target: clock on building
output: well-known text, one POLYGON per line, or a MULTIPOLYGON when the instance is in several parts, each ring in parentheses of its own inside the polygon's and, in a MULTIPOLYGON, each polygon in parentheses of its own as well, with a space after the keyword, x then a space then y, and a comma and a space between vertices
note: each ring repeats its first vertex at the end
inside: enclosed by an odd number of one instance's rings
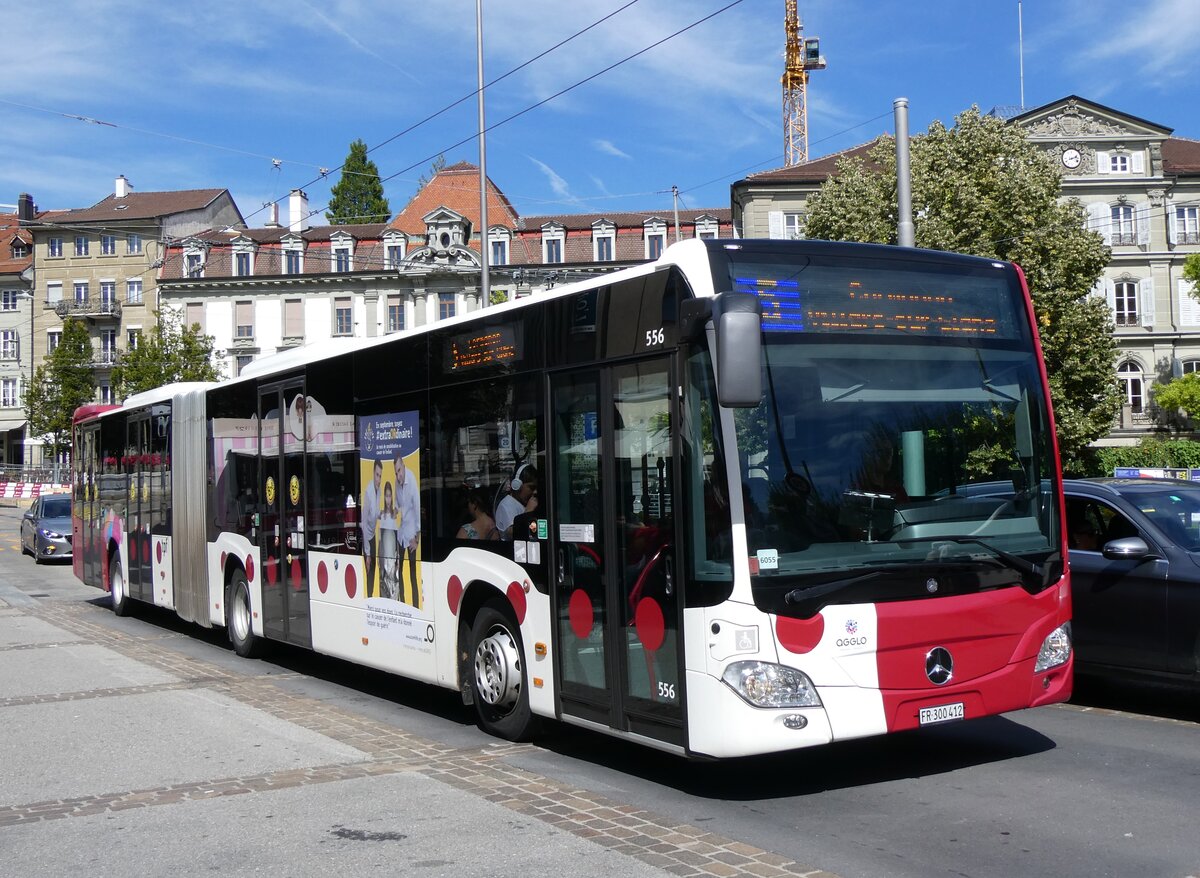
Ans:
POLYGON ((1082 156, 1079 150, 1074 148, 1068 148, 1062 152, 1061 161, 1064 167, 1068 169, 1075 169, 1081 164, 1082 156))

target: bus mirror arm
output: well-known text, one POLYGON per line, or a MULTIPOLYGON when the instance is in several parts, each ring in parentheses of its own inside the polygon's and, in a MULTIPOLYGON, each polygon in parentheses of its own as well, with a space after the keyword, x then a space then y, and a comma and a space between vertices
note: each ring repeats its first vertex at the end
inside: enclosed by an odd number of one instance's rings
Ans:
POLYGON ((679 336, 681 340, 696 342, 702 339, 706 330, 708 322, 712 317, 712 300, 707 298, 684 299, 680 304, 679 315, 679 336))

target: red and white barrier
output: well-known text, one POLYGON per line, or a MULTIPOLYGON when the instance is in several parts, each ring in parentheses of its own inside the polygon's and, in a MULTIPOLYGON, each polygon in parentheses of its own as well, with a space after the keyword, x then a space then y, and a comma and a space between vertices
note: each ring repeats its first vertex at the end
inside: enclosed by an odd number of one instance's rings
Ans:
POLYGON ((64 484, 16 482, 2 482, 0 486, 0 498, 7 499, 36 499, 40 494, 63 493, 69 492, 69 486, 64 484))

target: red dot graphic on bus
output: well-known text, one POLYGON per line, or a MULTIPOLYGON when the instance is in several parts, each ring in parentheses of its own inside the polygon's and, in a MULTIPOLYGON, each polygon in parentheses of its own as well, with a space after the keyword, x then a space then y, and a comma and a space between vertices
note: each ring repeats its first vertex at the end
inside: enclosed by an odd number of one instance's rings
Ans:
POLYGON ((447 598, 449 607, 452 614, 457 615, 461 602, 463 588, 461 580, 457 576, 453 575, 449 578, 447 589, 447 598))
POLYGON ((142 561, 145 563, 149 563, 150 559, 150 539, 148 535, 143 535, 141 549, 142 561))
POLYGON ((294 558, 291 563, 290 568, 290 576, 293 589, 299 591, 302 587, 301 565, 298 558, 294 558))
POLYGON ((354 598, 357 590, 357 576, 355 571, 355 567, 351 564, 345 565, 345 587, 346 593, 349 598, 354 598))
POLYGON ((507 592, 507 596, 514 609, 518 624, 523 624, 527 608, 525 594, 520 584, 516 582, 512 582, 508 587, 507 592))
POLYGON ((570 627, 578 639, 586 639, 590 634, 594 626, 594 611, 590 597, 584 589, 576 588, 571 595, 568 608, 570 627))
POLYGON ((255 567, 252 555, 248 555, 245 560, 245 568, 248 581, 253 582, 255 574, 255 567))
POLYGON ((161 564, 163 555, 163 546, 161 542, 157 543, 155 548, 156 554, 156 558, 157 562, 161 564))
POLYGON ((819 614, 807 620, 788 618, 781 616, 777 618, 776 631, 779 642, 786 650, 795 654, 805 654, 815 648, 822 638, 824 629, 824 618, 819 614))
POLYGON ((318 566, 317 573, 317 582, 319 590, 322 594, 326 593, 328 586, 328 569, 325 561, 321 561, 318 566))
POLYGON ((663 612, 657 601, 652 598, 643 598, 637 605, 635 613, 635 626, 639 639, 648 651, 655 652, 662 646, 665 638, 665 624, 663 612))

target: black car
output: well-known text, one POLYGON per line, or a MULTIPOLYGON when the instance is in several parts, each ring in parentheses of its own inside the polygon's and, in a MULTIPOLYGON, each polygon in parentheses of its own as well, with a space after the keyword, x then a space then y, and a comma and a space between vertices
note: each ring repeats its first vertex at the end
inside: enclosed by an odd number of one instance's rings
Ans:
POLYGON ((1200 483, 1163 479, 1102 479, 1064 480, 1073 604, 1073 633, 1077 671, 1082 674, 1147 676, 1180 682, 1200 683, 1200 483))
POLYGON ((67 493, 37 497, 23 515, 20 527, 22 553, 32 554, 38 564, 49 558, 71 558, 72 553, 71 536, 72 529, 71 512, 71 498, 67 493))

